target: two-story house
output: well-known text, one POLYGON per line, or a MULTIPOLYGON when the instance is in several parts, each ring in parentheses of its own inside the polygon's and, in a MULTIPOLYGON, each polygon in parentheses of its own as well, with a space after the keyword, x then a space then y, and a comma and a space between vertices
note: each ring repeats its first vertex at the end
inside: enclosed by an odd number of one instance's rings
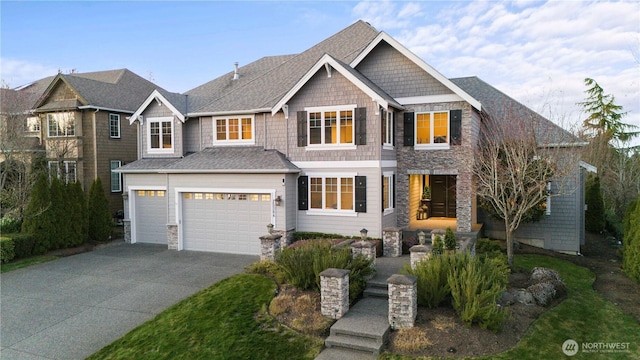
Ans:
MULTIPOLYGON (((381 237, 384 228, 395 227, 414 229, 452 226, 460 233, 476 234, 480 227, 471 166, 485 108, 482 97, 475 93, 476 89, 498 91, 476 78, 448 79, 387 34, 359 21, 300 54, 265 57, 182 94, 155 89, 128 120, 140 130, 141 158, 118 169, 124 175, 125 219, 126 241, 168 244, 168 248, 253 254, 259 254, 259 237, 267 232, 266 224, 273 224, 275 231, 286 234, 296 231, 313 231, 357 235, 365 227, 370 237, 381 237), (426 186, 431 192, 431 199, 421 200, 426 186)), ((566 132, 555 126, 553 131, 566 132)))
POLYGON ((111 211, 115 212, 123 209, 122 196, 122 175, 113 171, 126 163, 134 161, 139 157, 137 128, 128 126, 127 119, 157 86, 151 82, 126 69, 98 71, 98 72, 59 74, 55 76, 42 79, 17 89, 18 93, 26 94, 34 100, 29 104, 31 114, 26 120, 25 135, 37 139, 46 154, 47 164, 50 175, 60 178, 65 182, 80 182, 85 191, 89 190, 92 183, 97 177, 101 177, 111 211))

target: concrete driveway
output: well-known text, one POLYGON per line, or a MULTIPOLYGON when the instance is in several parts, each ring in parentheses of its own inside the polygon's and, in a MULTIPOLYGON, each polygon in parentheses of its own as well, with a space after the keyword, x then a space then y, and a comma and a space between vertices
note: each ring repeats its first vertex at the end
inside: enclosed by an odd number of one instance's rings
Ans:
POLYGON ((0 358, 4 360, 15 359, 83 359, 122 336, 137 326, 150 319, 171 305, 220 280, 243 271, 245 266, 260 259, 254 256, 167 250, 166 245, 132 244, 120 243, 89 252, 2 274, 0 280, 0 358))

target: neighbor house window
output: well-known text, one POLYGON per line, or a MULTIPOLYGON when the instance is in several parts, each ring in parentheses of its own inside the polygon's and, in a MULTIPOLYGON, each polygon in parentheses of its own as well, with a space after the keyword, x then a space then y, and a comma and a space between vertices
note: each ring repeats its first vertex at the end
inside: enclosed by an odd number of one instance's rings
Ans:
POLYGON ((111 160, 110 162, 111 178, 111 192, 121 192, 122 190, 122 176, 120 173, 113 171, 118 168, 123 164, 120 160, 111 160))
POLYGON ((26 119, 25 126, 25 132, 34 133, 39 133, 40 129, 40 122, 39 117, 35 116, 31 116, 26 119))
POLYGON ((354 177, 309 177, 310 209, 334 211, 354 211, 355 192, 354 191, 354 177))
POLYGON ((234 143, 254 143, 254 117, 250 116, 238 116, 240 117, 215 118, 215 142, 225 143, 223 142, 234 143))
POLYGON ((150 152, 172 152, 174 143, 173 134, 174 131, 173 126, 173 117, 165 117, 161 118, 148 118, 148 147, 150 152))
POLYGON ((395 193, 394 188, 395 184, 394 183, 394 176, 393 172, 384 172, 382 178, 382 209, 385 213, 389 213, 393 211, 394 207, 394 197, 395 193))
POLYGON ((436 147, 449 148, 449 111, 445 112, 416 113, 415 126, 415 143, 418 148, 421 145, 428 147, 436 147))
POLYGON ((308 123, 309 145, 354 145, 354 116, 355 106, 348 107, 341 107, 319 108, 307 109, 308 119, 308 123))
POLYGON ((120 115, 116 114, 109 114, 109 128, 110 138, 120 138, 120 115))
POLYGON ((74 113, 68 112, 63 113, 53 113, 47 114, 48 136, 51 137, 58 137, 75 136, 75 124, 74 113))
POLYGON ((48 169, 50 178, 59 178, 62 182, 67 184, 77 182, 77 163, 74 161, 64 161, 61 163, 58 161, 48 161, 48 169))
POLYGON ((395 112, 391 111, 381 110, 382 132, 382 139, 383 147, 386 148, 392 149, 394 145, 394 113, 395 112))

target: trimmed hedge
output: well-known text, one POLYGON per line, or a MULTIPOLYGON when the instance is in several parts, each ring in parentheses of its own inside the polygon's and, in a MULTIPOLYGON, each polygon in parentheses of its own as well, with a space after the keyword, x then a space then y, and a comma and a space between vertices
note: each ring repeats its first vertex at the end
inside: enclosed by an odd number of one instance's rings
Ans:
POLYGON ((12 239, 5 237, 1 237, 0 240, 0 263, 6 263, 14 259, 15 255, 14 250, 14 244, 12 240, 12 239))
POLYGON ((624 220, 625 228, 626 232, 625 232, 623 252, 623 270, 633 280, 640 283, 640 200, 636 200, 629 207, 624 220))
POLYGON ((43 253, 34 253, 36 240, 35 237, 29 234, 15 233, 17 234, 8 234, 0 238, 0 260, 5 263, 15 260, 29 257, 35 255, 40 255, 43 253))

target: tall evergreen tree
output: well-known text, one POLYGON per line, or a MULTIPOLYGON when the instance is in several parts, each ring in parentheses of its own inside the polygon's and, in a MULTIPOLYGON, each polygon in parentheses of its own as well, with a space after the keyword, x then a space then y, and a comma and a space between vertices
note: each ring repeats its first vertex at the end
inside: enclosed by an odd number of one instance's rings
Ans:
POLYGON ((103 186, 100 178, 98 177, 92 184, 89 194, 88 206, 89 226, 89 239, 99 241, 104 241, 108 240, 112 230, 112 220, 108 205, 108 201, 105 195, 103 186))
POLYGON ((69 238, 70 226, 69 211, 64 186, 60 180, 56 178, 51 179, 50 192, 50 198, 51 202, 50 215, 52 220, 49 230, 51 238, 51 249, 57 249, 67 247, 67 242, 69 238))
POLYGON ((80 245, 86 241, 88 234, 88 225, 87 202, 86 197, 81 187, 80 183, 76 182, 66 186, 67 193, 67 197, 69 200, 69 204, 71 231, 71 237, 69 243, 70 246, 76 246, 80 245))
POLYGON ((604 230, 605 226, 605 211, 603 199, 600 187, 600 180, 597 176, 588 180, 585 193, 585 201, 587 205, 587 210, 585 213, 585 226, 587 231, 598 233, 604 230))
POLYGON ((49 250, 51 245, 51 239, 49 230, 51 227, 51 202, 49 190, 49 183, 46 175, 41 174, 36 181, 33 187, 29 201, 25 209, 24 214, 22 228, 22 232, 31 234, 35 237, 34 254, 42 254, 49 250))

